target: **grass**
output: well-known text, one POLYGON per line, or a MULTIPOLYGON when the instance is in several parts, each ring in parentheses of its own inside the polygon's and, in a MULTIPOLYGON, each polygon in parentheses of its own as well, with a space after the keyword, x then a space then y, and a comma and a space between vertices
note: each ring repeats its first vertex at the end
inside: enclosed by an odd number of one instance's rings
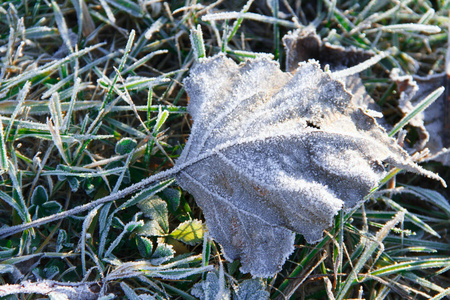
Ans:
MULTIPOLYGON (((323 38, 334 44, 378 52, 389 51, 389 56, 361 74, 367 90, 382 107, 385 120, 394 127, 393 133, 406 125, 408 140, 414 139, 414 129, 406 124, 409 119, 398 111, 395 83, 389 79, 389 73, 395 66, 407 74, 425 75, 444 71, 448 35, 449 1, 316 1, 270 1, 272 9, 261 2, 223 1, 213 2, 194 1, 138 2, 126 0, 77 1, 7 1, 0 3, 0 115, 0 181, 0 220, 4 234, 8 227, 22 229, 0 240, 0 296, 8 286, 12 291, 7 299, 33 299, 43 297, 35 292, 37 282, 51 286, 70 287, 90 297, 141 299, 197 299, 190 293, 195 284, 212 280, 224 289, 258 283, 239 271, 239 262, 225 262, 221 255, 219 246, 206 237, 200 210, 191 196, 184 192, 171 180, 128 187, 172 167, 188 136, 190 124, 186 111, 187 99, 182 82, 197 57, 210 56, 222 51, 237 60, 268 53, 283 64, 285 59, 280 39, 289 29, 312 24, 323 38), (52 219, 38 227, 23 227, 38 218, 52 219), (80 207, 77 215, 63 213, 80 207), (205 275, 213 270, 217 276, 205 275), (128 196, 133 189, 139 193, 128 196), (25 288, 15 284, 28 283, 25 288)), ((320 243, 308 246, 300 235, 296 240, 296 250, 277 276, 260 282, 273 299, 355 299, 442 299, 450 294, 450 211, 447 192, 437 183, 409 174, 398 176, 396 187, 381 186, 361 208, 339 215, 320 243)), ((448 178, 449 169, 432 161, 423 166, 448 178)), ((65 293, 55 289, 44 296, 52 299, 65 293)), ((433 95, 424 100, 422 109, 438 96, 433 95)))

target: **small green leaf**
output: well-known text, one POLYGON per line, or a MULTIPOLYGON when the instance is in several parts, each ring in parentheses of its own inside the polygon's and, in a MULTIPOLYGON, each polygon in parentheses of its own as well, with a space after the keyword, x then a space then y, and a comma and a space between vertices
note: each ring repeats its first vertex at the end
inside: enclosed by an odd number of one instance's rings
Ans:
POLYGON ((151 264, 155 265, 159 265, 173 258, 174 256, 175 251, 174 251, 172 246, 167 244, 166 244, 160 240, 158 240, 158 244, 157 247, 150 260, 151 264))
POLYGON ((42 185, 38 185, 34 190, 31 197, 31 203, 35 205, 41 205, 47 202, 48 200, 48 195, 46 190, 42 185))
POLYGON ((60 229, 58 233, 56 244, 56 251, 54 252, 60 252, 63 248, 64 245, 67 241, 67 232, 65 230, 61 229, 60 229))
POLYGON ((166 201, 169 205, 169 208, 173 211, 177 210, 178 207, 180 203, 181 195, 181 191, 177 189, 168 188, 164 190, 163 190, 161 194, 161 198, 166 201))
POLYGON ((183 242, 189 245, 194 245, 200 243, 202 240, 204 232, 203 223, 199 220, 195 219, 193 220, 189 220, 182 223, 169 235, 173 238, 183 242))
POLYGON ((57 213, 61 211, 62 207, 58 202, 54 201, 50 201, 41 205, 43 211, 46 217, 57 213))
POLYGON ((116 145, 115 150, 116 154, 123 155, 130 153, 137 145, 137 141, 135 139, 127 138, 122 138, 116 145))
POLYGON ((152 220, 147 222, 138 230, 138 234, 144 236, 150 236, 148 237, 155 236, 164 236, 167 234, 166 233, 161 227, 159 223, 155 220, 152 220))
POLYGON ((144 212, 145 216, 157 222, 164 233, 168 233, 169 228, 168 224, 168 214, 167 203, 163 200, 157 196, 153 196, 150 198, 140 202, 137 206, 144 212))
POLYGON ((136 240, 138 249, 142 257, 146 258, 150 258, 152 254, 153 246, 153 244, 151 240, 145 237, 139 236, 137 236, 136 240))
MULTIPOLYGON (((57 176, 59 181, 62 181, 67 180, 72 191, 72 192, 76 192, 80 186, 80 184, 79 180, 75 177, 74 176, 58 174, 57 176)), ((61 164, 59 164, 56 169, 56 171, 61 171, 69 173, 71 173, 73 169, 68 166, 61 164)))
MULTIPOLYGON (((226 300, 230 299, 230 293, 228 289, 223 288, 221 289, 221 284, 217 275, 213 272, 209 272, 206 276, 206 279, 194 285, 190 293, 201 300, 216 300, 214 299, 226 300)), ((222 285, 224 285, 223 281, 222 285)))
POLYGON ((76 192, 79 188, 80 187, 80 183, 78 179, 74 177, 67 177, 67 180, 68 182, 72 192, 76 192))

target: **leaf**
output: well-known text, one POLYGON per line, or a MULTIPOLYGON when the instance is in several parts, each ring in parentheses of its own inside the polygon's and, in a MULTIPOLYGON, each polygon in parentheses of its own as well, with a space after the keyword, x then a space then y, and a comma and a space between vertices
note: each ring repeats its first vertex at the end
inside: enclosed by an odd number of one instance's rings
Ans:
POLYGON ((170 233, 170 236, 173 238, 183 242, 189 245, 194 245, 199 243, 202 241, 204 232, 202 222, 199 220, 193 219, 195 220, 189 220, 179 224, 177 228, 170 233))
POLYGON ((161 198, 165 200, 170 206, 171 211, 175 211, 178 207, 180 203, 181 194, 180 190, 176 189, 168 188, 164 190, 163 190, 161 194, 161 198))
MULTIPOLYGON (((210 272, 206 274, 206 279, 194 285, 190 293, 201 300, 230 300, 230 293, 228 289, 223 288, 221 289, 219 278, 214 272, 210 272)), ((221 284, 224 285, 224 283, 221 284)))
POLYGON ((31 196, 31 203, 35 205, 42 205, 46 202, 48 201, 48 195, 46 190, 42 185, 38 185, 34 190, 31 196))
MULTIPOLYGON (((286 69, 291 72, 295 72, 298 66, 299 62, 305 62, 311 59, 317 60, 323 66, 328 65, 332 71, 352 67, 369 59, 374 56, 374 52, 365 51, 355 47, 345 48, 341 46, 333 45, 327 43, 323 43, 319 36, 317 35, 314 27, 305 27, 288 33, 283 38, 287 58, 286 61, 286 69)), ((345 88, 353 94, 352 102, 358 106, 370 109, 374 111, 381 112, 381 110, 372 98, 368 95, 362 82, 358 75, 353 75, 345 78, 344 82, 345 88)))
MULTIPOLYGON (((446 118, 445 114, 446 96, 445 92, 424 111, 415 116, 408 124, 417 128, 418 134, 418 140, 413 146, 415 150, 422 150, 428 147, 431 155, 426 159, 439 161, 446 165, 450 165, 450 152, 448 148, 450 146, 448 138, 446 135, 446 118)), ((399 105, 400 110, 406 115, 413 111, 425 97, 439 87, 448 85, 448 76, 445 74, 438 74, 425 77, 406 75, 401 75, 399 69, 394 69, 391 73, 390 77, 397 85, 397 89, 400 94, 399 105)))
POLYGON ((55 201, 48 201, 48 195, 46 189, 42 185, 38 185, 34 190, 31 196, 31 201, 32 205, 28 208, 29 212, 33 217, 35 219, 52 215, 58 213, 62 208, 61 204, 55 201))
POLYGON ((174 251, 172 246, 165 243, 158 239, 158 243, 156 248, 152 256, 151 255, 150 263, 154 265, 159 265, 173 258, 174 256, 175 251, 174 251))
MULTIPOLYGON (((75 177, 74 176, 58 175, 58 180, 61 181, 67 180, 72 191, 72 192, 76 192, 78 189, 80 185, 80 184, 79 180, 75 177)), ((60 164, 59 164, 56 169, 57 171, 59 170, 64 171, 69 173, 72 172, 71 168, 67 166, 60 164)))
MULTIPOLYGON (((190 293, 201 300, 213 300, 217 299, 226 300, 230 299, 230 289, 226 286, 224 278, 221 283, 221 277, 214 272, 209 272, 204 280, 194 285, 190 293)), ((266 287, 263 281, 257 278, 245 280, 236 287, 232 300, 265 300, 269 299, 270 294, 266 291, 266 287)))
POLYGON ((200 60, 192 69, 184 84, 190 99, 188 110, 193 120, 191 135, 176 164, 178 184, 192 194, 203 211, 211 236, 221 244, 227 260, 241 259, 241 272, 250 272, 253 276, 268 277, 277 273, 293 250, 294 232, 302 234, 308 242, 313 243, 321 240, 323 230, 332 224, 333 217, 340 209, 348 210, 358 205, 386 174, 385 163, 439 180, 445 184, 439 176, 414 164, 410 158, 363 109, 356 107, 352 102, 352 95, 344 89, 343 84, 321 70, 319 64, 313 61, 300 64, 294 75, 282 72, 278 64, 263 57, 249 60, 239 65, 221 54, 210 58, 200 60))
POLYGON ((138 206, 148 218, 152 219, 154 226, 159 226, 161 232, 168 233, 169 228, 168 219, 168 211, 166 202, 160 198, 156 196, 149 197, 150 198, 140 202, 138 206))
POLYGON ((147 258, 151 257, 153 246, 153 244, 151 240, 145 237, 139 236, 137 236, 136 240, 138 249, 142 257, 147 258))
POLYGON ((318 35, 317 35, 314 27, 305 27, 288 33, 283 37, 283 41, 286 51, 286 69, 290 71, 294 71, 298 68, 298 63, 314 59, 320 62, 322 66, 329 65, 333 68, 340 67, 351 67, 361 62, 368 60, 373 56, 372 52, 360 50, 361 48, 352 47, 347 49, 340 46, 332 45, 328 43, 323 43, 318 35))
POLYGON ((137 141, 135 139, 129 138, 122 138, 116 145, 115 150, 116 154, 123 155, 130 153, 137 145, 137 141))
POLYGON ((270 293, 266 291, 266 287, 262 280, 257 278, 253 279, 249 279, 242 282, 239 286, 236 294, 233 300, 265 300, 269 299, 270 293))

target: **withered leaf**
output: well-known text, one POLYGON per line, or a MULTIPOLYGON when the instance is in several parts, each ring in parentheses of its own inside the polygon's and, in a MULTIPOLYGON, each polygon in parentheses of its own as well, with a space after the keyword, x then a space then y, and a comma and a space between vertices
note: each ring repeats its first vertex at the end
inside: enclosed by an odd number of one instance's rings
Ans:
MULTIPOLYGON (((327 64, 332 72, 334 71, 352 67, 369 59, 374 56, 373 52, 354 47, 349 47, 345 48, 341 46, 333 45, 327 42, 323 42, 317 33, 314 27, 303 27, 290 32, 282 38, 286 54, 286 70, 290 72, 295 72, 299 62, 305 62, 311 59, 317 60, 323 68, 327 64)), ((361 79, 358 74, 346 77, 344 83, 345 89, 353 94, 352 102, 358 106, 375 111, 381 112, 378 106, 366 91, 361 79)))
POLYGON ((321 240, 323 230, 331 225, 333 218, 339 210, 352 208, 360 202, 385 174, 385 162, 441 181, 439 176, 414 164, 406 153, 376 124, 375 120, 351 102, 352 95, 346 91, 342 83, 331 78, 330 74, 322 71, 316 62, 301 63, 294 75, 281 71, 278 64, 265 58, 253 59, 239 65, 221 54, 210 58, 200 60, 192 69, 184 84, 190 99, 188 110, 193 120, 191 134, 176 166, 179 170, 177 180, 182 187, 193 195, 204 213, 211 236, 222 245, 225 257, 229 260, 241 259, 241 272, 250 272, 253 276, 268 277, 277 273, 293 250, 294 232, 302 234, 310 244, 321 240))
POLYGON ((290 32, 283 37, 283 42, 285 49, 287 58, 286 61, 286 67, 287 71, 296 71, 299 62, 304 62, 313 59, 319 61, 322 66, 329 65, 332 70, 353 66, 367 60, 373 56, 373 52, 364 51, 359 48, 353 47, 345 48, 341 46, 333 45, 326 42, 323 42, 317 34, 314 27, 304 27, 290 32))
MULTIPOLYGON (((442 162, 442 164, 450 166, 450 153, 448 135, 449 129, 445 125, 446 118, 449 118, 445 114, 446 111, 445 106, 448 99, 444 96, 449 94, 447 90, 446 93, 441 96, 426 109, 413 118, 409 123, 412 126, 416 127, 419 137, 414 146, 415 150, 422 150, 427 147, 430 152, 430 159, 442 162)), ((391 73, 391 79, 397 83, 397 88, 400 94, 399 107, 404 114, 408 114, 430 93, 440 86, 448 86, 448 74, 437 74, 424 77, 405 75, 400 75, 400 69, 394 69, 391 73)))

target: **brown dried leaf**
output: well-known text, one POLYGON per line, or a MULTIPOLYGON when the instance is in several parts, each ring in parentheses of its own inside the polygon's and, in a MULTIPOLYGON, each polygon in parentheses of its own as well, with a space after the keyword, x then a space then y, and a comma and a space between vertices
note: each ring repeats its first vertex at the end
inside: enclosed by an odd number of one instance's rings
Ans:
MULTIPOLYGON (((445 104, 446 98, 443 94, 425 110, 420 113, 409 122, 410 125, 416 127, 419 137, 418 141, 414 145, 414 149, 420 151, 427 147, 430 152, 430 156, 426 159, 439 161, 448 166, 450 165, 450 151, 446 147, 448 142, 445 135, 448 130, 444 125, 445 121, 445 104)), ((438 74, 425 77, 406 75, 401 76, 398 69, 394 69, 391 73, 391 79, 396 82, 400 97, 398 106, 405 115, 409 113, 429 94, 437 88, 446 84, 446 74, 438 74)))

